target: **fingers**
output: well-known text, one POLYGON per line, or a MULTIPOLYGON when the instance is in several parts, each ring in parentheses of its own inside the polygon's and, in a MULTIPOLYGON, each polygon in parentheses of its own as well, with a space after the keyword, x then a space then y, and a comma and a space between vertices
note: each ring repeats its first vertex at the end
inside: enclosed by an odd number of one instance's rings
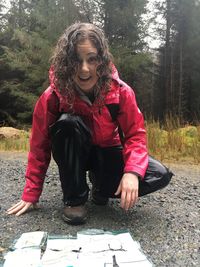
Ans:
POLYGON ((125 203, 127 203, 126 200, 126 191, 123 191, 122 189, 121 198, 121 206, 123 209, 127 209, 125 208, 127 204, 125 203))
POLYGON ((24 213, 32 206, 36 208, 37 208, 37 204, 33 204, 30 202, 26 202, 22 200, 20 201, 16 204, 7 210, 7 214, 11 215, 12 214, 16 214, 16 216, 18 216, 24 213))
POLYGON ((126 210, 127 210, 134 206, 137 200, 138 196, 138 192, 137 190, 132 192, 133 191, 127 192, 124 190, 122 190, 122 187, 120 182, 120 186, 119 184, 117 191, 116 190, 115 195, 119 195, 121 192, 121 207, 126 210))
POLYGON ((8 215, 9 214, 12 214, 16 212, 14 211, 18 211, 16 210, 20 209, 21 206, 23 202, 22 200, 20 201, 16 204, 12 206, 12 207, 7 210, 8 215))
MULTIPOLYGON (((126 210, 127 210, 134 206, 137 201, 138 197, 138 189, 139 183, 138 176, 132 173, 125 173, 122 178, 119 186, 120 186, 121 198, 121 207, 126 210)), ((119 190, 118 191, 115 193, 119 193, 119 190)), ((119 187, 117 188, 119 189, 119 187)))
POLYGON ((115 191, 115 195, 119 195, 121 192, 121 207, 126 210, 128 210, 134 206, 137 201, 138 197, 138 190, 127 190, 123 189, 121 183, 120 183, 116 192, 115 191))
POLYGON ((138 191, 136 190, 132 191, 129 192, 125 191, 123 192, 122 190, 121 199, 121 207, 127 211, 135 205, 138 199, 138 191))
POLYGON ((115 193, 116 196, 120 194, 121 192, 121 183, 120 183, 116 192, 115 193))
POLYGON ((24 213, 28 210, 31 205, 32 207, 32 203, 27 203, 24 205, 22 205, 20 209, 18 209, 17 213, 16 211, 16 216, 19 216, 24 213))

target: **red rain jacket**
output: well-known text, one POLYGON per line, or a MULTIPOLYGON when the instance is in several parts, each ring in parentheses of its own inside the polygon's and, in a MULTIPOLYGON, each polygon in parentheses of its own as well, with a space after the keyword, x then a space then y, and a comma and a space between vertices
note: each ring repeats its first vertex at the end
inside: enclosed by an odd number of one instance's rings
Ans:
MULTIPOLYGON (((123 154, 125 165, 124 172, 133 172, 138 174, 139 176, 144 177, 148 163, 146 143, 146 133, 144 127, 144 123, 143 116, 137 105, 134 92, 129 86, 119 79, 117 70, 114 68, 112 76, 111 89, 107 94, 105 98, 105 104, 119 104, 119 112, 116 121, 113 121, 108 109, 104 104, 100 111, 99 105, 95 102, 91 105, 82 99, 77 94, 74 104, 74 114, 84 116, 86 123, 91 130, 92 134, 92 140, 93 144, 103 147, 115 146, 121 144, 117 128, 119 124, 125 136, 123 147, 123 154)), ((30 139, 30 150, 28 156, 28 163, 26 173, 26 182, 22 196, 22 200, 34 203, 38 201, 41 194, 46 173, 51 157, 51 140, 49 134, 49 126, 53 124, 58 118, 60 113, 69 111, 69 107, 64 96, 62 96, 56 88, 53 82, 53 71, 50 69, 50 85, 39 98, 35 106, 33 117, 32 131, 30 139)))

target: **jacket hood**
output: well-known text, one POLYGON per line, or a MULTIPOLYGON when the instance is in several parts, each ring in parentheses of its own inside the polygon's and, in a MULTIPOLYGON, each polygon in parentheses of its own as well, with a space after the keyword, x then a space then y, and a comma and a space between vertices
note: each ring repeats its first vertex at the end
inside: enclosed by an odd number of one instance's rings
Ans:
POLYGON ((111 68, 112 66, 112 79, 117 81, 118 83, 120 79, 119 76, 118 71, 114 64, 112 62, 111 68))

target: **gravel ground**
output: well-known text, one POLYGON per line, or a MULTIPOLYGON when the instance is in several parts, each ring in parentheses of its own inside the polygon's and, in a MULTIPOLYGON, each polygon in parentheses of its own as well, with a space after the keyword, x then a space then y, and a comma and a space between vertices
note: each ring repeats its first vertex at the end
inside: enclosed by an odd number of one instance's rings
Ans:
POLYGON ((9 216, 5 213, 7 209, 20 198, 24 183, 24 175, 26 164, 26 154, 22 153, 16 153, 0 152, 0 171, 1 175, 0 202, 1 217, 0 238, 0 245, 1 257, 8 249, 14 239, 20 236, 23 232, 36 231, 41 230, 53 234, 74 234, 79 230, 91 228, 98 228, 114 230, 124 229, 128 229, 134 238, 139 241, 143 250, 155 266, 180 266, 184 267, 189 266, 200 266, 200 187, 199 183, 200 173, 200 167, 188 163, 184 164, 179 164, 171 163, 167 164, 175 174, 172 181, 169 186, 159 192, 141 198, 135 207, 130 211, 126 213, 119 206, 119 200, 110 200, 109 205, 105 207, 98 207, 88 201, 87 205, 89 212, 89 218, 87 223, 83 226, 70 226, 63 222, 61 218, 62 209, 61 192, 59 181, 57 167, 53 161, 50 165, 45 182, 43 193, 40 200, 40 209, 32 211, 19 217, 9 216))

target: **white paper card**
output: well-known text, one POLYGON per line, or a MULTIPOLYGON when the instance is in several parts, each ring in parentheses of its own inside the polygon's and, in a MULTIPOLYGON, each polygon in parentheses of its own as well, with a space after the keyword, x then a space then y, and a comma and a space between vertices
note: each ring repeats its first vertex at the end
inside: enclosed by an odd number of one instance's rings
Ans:
POLYGON ((17 241, 14 246, 14 249, 26 248, 31 247, 40 247, 41 244, 45 234, 45 232, 41 231, 36 231, 38 232, 33 232, 23 233, 19 239, 17 241))
POLYGON ((40 264, 41 250, 39 249, 25 248, 23 249, 18 249, 14 251, 10 252, 7 253, 5 257, 6 260, 3 266, 4 267, 12 267, 16 266, 23 267, 38 267, 42 266, 40 264))

